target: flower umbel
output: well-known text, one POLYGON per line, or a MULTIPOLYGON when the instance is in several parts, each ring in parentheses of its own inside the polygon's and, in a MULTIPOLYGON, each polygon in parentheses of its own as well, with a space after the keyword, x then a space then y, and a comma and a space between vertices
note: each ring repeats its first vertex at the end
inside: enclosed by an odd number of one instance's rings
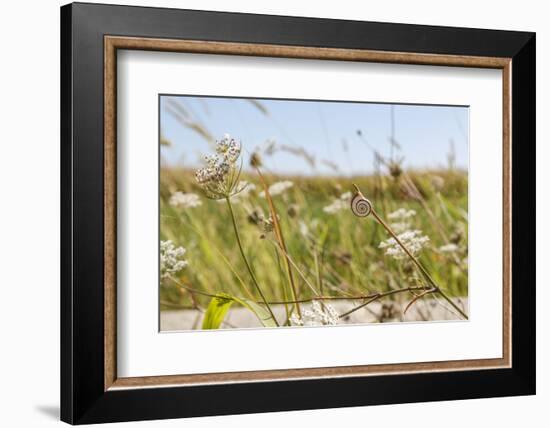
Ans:
POLYGON ((328 214, 334 214, 341 210, 347 209, 351 200, 352 196, 351 192, 345 192, 338 198, 333 200, 333 201, 330 205, 323 207, 323 211, 328 214))
POLYGON ((412 210, 408 210, 403 208, 400 208, 395 211, 387 215, 388 219, 395 220, 403 220, 408 219, 416 215, 416 211, 412 210))
POLYGON ((169 201, 170 205, 175 207, 192 208, 202 205, 202 202, 197 194, 191 193, 184 193, 179 191, 172 194, 169 201))
MULTIPOLYGON (((423 247, 429 242, 429 237, 422 235, 421 230, 409 230, 397 235, 398 238, 401 242, 409 251, 413 256, 418 254, 423 247)), ((385 249, 385 254, 399 260, 406 258, 408 256, 403 249, 393 237, 380 243, 379 248, 385 249)))
POLYGON ((314 300, 311 305, 310 309, 306 309, 302 311, 302 317, 300 318, 297 314, 293 314, 290 318, 290 322, 292 326, 313 326, 334 325, 338 325, 339 315, 333 307, 326 303, 322 306, 318 301, 314 300))
MULTIPOLYGON (((291 181, 285 180, 287 181, 279 181, 274 183, 268 188, 270 196, 274 196, 279 195, 283 193, 290 188, 295 184, 291 181)), ((261 195, 260 196, 265 197, 265 193, 263 191, 261 195)))
POLYGON ((453 253, 458 251, 459 249, 459 248, 456 244, 452 243, 450 243, 439 247, 439 251, 443 253, 453 253))
POLYGON ((160 275, 162 279, 170 275, 178 272, 187 266, 188 262, 182 259, 186 252, 185 248, 181 247, 176 247, 171 240, 169 240, 160 242, 160 275))
POLYGON ((219 199, 228 198, 238 193, 242 190, 239 185, 240 170, 241 166, 237 165, 241 152, 241 144, 230 136, 228 133, 223 138, 216 142, 216 154, 212 155, 208 155, 204 158, 206 166, 197 170, 195 176, 197 181, 203 188, 207 196, 212 199, 219 199))
POLYGON ((393 221, 389 226, 397 233, 403 233, 410 229, 411 229, 411 220, 417 213, 413 210, 409 210, 402 208, 400 208, 395 211, 387 215, 388 219, 393 221))

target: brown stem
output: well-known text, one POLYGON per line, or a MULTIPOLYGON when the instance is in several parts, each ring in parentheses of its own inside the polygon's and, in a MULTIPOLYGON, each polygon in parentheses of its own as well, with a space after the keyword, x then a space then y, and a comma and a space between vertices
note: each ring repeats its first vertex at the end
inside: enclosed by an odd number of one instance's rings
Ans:
MULTIPOLYGON (((278 244, 283 253, 289 282, 293 297, 296 301, 298 294, 294 278, 284 238, 277 215, 274 204, 270 195, 268 186, 258 167, 256 169, 257 173, 264 188, 264 193, 269 206, 273 223, 275 234, 277 238, 278 244)), ((300 319, 302 315, 300 305, 296 302, 295 307, 300 319)))
MULTIPOLYGON (((382 293, 373 293, 365 295, 349 296, 318 296, 296 300, 278 301, 256 301, 257 304, 285 304, 307 303, 318 300, 361 300, 370 299, 374 297, 380 298, 381 297, 386 297, 395 294, 406 292, 421 291, 426 289, 422 286, 415 286, 392 290, 382 293)), ((168 278, 180 287, 190 292, 210 297, 218 297, 215 295, 209 294, 180 283, 171 277, 168 278)), ((175 307, 175 304, 171 305, 175 307)))
POLYGON ((403 292, 412 292, 416 290, 423 290, 426 288, 419 286, 414 287, 409 287, 393 290, 387 292, 381 293, 376 293, 372 294, 369 300, 345 313, 340 315, 340 318, 343 318, 351 314, 356 311, 365 307, 371 303, 384 297, 403 292))

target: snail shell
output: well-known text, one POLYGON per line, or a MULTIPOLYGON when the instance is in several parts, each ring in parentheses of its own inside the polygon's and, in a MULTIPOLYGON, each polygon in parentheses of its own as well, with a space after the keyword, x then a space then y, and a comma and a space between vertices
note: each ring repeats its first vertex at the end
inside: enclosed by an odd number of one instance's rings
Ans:
POLYGON ((356 193, 351 201, 351 209, 354 214, 359 217, 366 217, 370 214, 372 210, 372 206, 371 202, 362 195, 360 193, 356 193))

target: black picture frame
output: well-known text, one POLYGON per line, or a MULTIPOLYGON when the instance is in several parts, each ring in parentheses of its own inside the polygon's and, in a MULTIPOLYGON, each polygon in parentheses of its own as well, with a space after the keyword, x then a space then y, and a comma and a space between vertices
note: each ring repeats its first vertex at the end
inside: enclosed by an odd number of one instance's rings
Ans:
POLYGON ((326 408, 535 394, 535 238, 535 33, 291 17, 75 3, 61 7, 61 420, 77 424, 326 408), (103 141, 104 35, 358 49, 435 54, 504 57, 512 59, 512 292, 512 368, 337 378, 117 390, 104 390, 104 242, 104 160, 103 141))

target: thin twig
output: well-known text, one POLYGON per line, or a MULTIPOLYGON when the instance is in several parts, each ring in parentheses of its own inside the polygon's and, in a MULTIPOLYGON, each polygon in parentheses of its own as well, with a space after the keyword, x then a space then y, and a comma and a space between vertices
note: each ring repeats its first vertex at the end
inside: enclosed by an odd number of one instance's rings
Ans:
POLYGON ((218 297, 217 295, 209 293, 199 290, 193 288, 187 285, 182 284, 171 276, 167 276, 168 280, 169 279, 181 288, 192 293, 202 295, 208 297, 215 298, 213 297, 218 297))
MULTIPOLYGON (((306 298, 295 301, 288 301, 285 303, 308 303, 314 301, 355 300, 365 300, 375 298, 380 298, 404 292, 410 292, 415 291, 425 290, 425 287, 421 286, 416 286, 414 287, 408 287, 400 289, 391 290, 387 292, 381 293, 373 293, 365 295, 351 296, 315 296, 310 298, 306 298)), ((270 301, 269 304, 282 304, 285 302, 270 301)))
MULTIPOLYGON (((270 209, 275 233, 278 243, 278 245, 283 253, 289 282, 292 294, 294 299, 297 301, 298 293, 290 263, 290 258, 287 251, 284 238, 277 215, 277 213, 266 182, 258 167, 256 169, 257 173, 264 188, 264 193, 270 209)), ((301 308, 297 302, 295 305, 299 317, 301 318, 301 308)))
POLYGON ((417 301, 426 295, 434 292, 437 291, 435 288, 433 288, 424 291, 415 296, 407 305, 403 311, 403 314, 405 314, 412 305, 417 301))
POLYGON ((356 311, 365 307, 371 303, 384 297, 404 292, 411 292, 421 290, 425 290, 425 287, 419 286, 409 287, 398 289, 391 290, 387 292, 381 293, 373 293, 371 298, 367 301, 345 313, 340 315, 340 318, 343 318, 351 314, 356 311))
MULTIPOLYGON (((261 301, 256 301, 257 304, 263 304, 267 303, 272 305, 279 304, 284 304, 307 303, 318 300, 361 300, 370 299, 374 297, 385 297, 404 292, 409 292, 425 290, 425 287, 421 286, 413 286, 404 288, 391 290, 383 293, 371 293, 366 295, 344 296, 317 296, 296 300, 269 301, 265 302, 261 301)), ((170 279, 178 286, 190 292, 210 297, 218 297, 218 296, 195 289, 187 285, 182 284, 173 278, 171 277, 167 277, 170 279)), ((175 304, 171 305, 175 307, 175 304)), ((179 306, 183 308, 185 306, 179 306)))

